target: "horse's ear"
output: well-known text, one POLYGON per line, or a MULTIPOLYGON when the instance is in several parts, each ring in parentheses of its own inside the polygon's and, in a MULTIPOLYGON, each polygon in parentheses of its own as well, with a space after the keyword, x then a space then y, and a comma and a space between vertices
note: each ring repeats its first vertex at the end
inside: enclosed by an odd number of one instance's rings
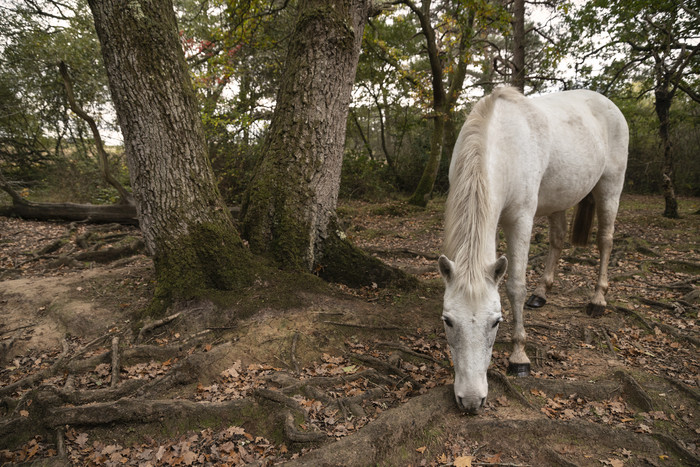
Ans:
POLYGON ((453 276, 454 263, 445 256, 441 255, 438 261, 439 271, 446 283, 450 282, 453 276))
POLYGON ((493 270, 493 276, 494 282, 498 285, 501 281, 506 273, 507 269, 508 262, 506 256, 501 256, 494 265, 493 270))

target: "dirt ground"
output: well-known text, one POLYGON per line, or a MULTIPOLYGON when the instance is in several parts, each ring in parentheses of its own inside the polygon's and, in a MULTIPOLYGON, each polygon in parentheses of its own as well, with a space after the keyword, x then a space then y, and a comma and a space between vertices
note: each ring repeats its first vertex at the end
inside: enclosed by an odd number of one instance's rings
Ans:
MULTIPOLYGON (((595 320, 582 312, 595 281, 595 247, 565 249, 554 287, 544 308, 525 311, 533 375, 525 378, 505 377, 512 320, 503 294, 505 316, 493 354, 487 406, 477 417, 460 413, 452 397, 452 372, 440 316, 443 289, 436 267, 442 236, 443 199, 433 200, 425 211, 392 200, 379 204, 345 202, 338 211, 348 237, 365 250, 421 279, 419 289, 409 291, 371 287, 353 289, 316 278, 275 272, 261 278, 246 291, 181 304, 171 309, 166 319, 156 322, 139 318, 153 291, 152 264, 142 253, 137 230, 133 227, 37 222, 0 217, 0 463, 11 465, 376 465, 535 465, 700 465, 700 333, 698 328, 700 251, 700 199, 681 199, 682 220, 662 219, 663 200, 651 197, 624 196, 617 224, 607 313, 595 320)), ((546 253, 547 222, 538 220, 532 239, 527 285, 533 290, 546 253)))

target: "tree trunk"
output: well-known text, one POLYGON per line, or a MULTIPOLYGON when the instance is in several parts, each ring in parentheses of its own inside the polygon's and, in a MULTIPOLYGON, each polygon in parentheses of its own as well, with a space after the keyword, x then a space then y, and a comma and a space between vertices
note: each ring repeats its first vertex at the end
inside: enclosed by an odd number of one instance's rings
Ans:
POLYGON ((443 65, 437 45, 436 33, 430 22, 430 2, 423 2, 421 9, 413 1, 405 0, 401 2, 410 8, 419 19, 422 32, 426 39, 426 45, 431 71, 431 79, 433 95, 433 130, 431 136, 431 148, 427 164, 416 189, 408 201, 410 204, 425 207, 431 195, 440 166, 440 162, 447 143, 447 151, 452 151, 456 137, 453 109, 461 91, 466 75, 468 63, 465 56, 469 52, 475 16, 474 10, 470 10, 465 23, 461 24, 459 52, 460 56, 457 64, 449 77, 449 86, 446 91, 443 81, 444 76, 443 65))
POLYGON ((525 4, 524 0, 514 0, 513 7, 513 67, 511 84, 524 93, 525 77, 525 32, 524 28, 525 10, 525 4))
POLYGON ((663 189, 665 201, 665 208, 663 216, 669 218, 679 218, 678 205, 673 184, 673 164, 672 145, 670 135, 670 109, 672 101, 672 95, 668 86, 658 82, 655 91, 655 108, 659 121, 659 133, 663 149, 663 162, 662 171, 663 189))
POLYGON ((409 204, 425 207, 430 199, 439 168, 443 150, 443 146, 445 131, 445 117, 444 112, 440 111, 433 118, 433 130, 431 134, 431 147, 429 157, 420 180, 413 194, 408 200, 409 204))
POLYGON ((431 149, 426 166, 416 189, 408 201, 410 204, 425 207, 432 192, 442 155, 445 124, 446 103, 447 98, 443 82, 443 66, 437 46, 436 33, 430 22, 429 3, 424 2, 422 10, 410 0, 404 3, 418 16, 422 32, 426 39, 426 44, 431 71, 431 79, 433 95, 433 130, 431 136, 431 149))
POLYGON ((231 217, 218 192, 207 154, 207 148, 197 104, 179 40, 175 14, 171 0, 135 0, 128 2, 117 0, 89 0, 102 50, 102 54, 117 115, 125 141, 125 151, 140 224, 148 251, 154 256, 157 284, 153 310, 159 312, 172 299, 195 296, 207 289, 228 289, 249 283, 251 258, 234 228, 231 217))
POLYGON ((339 188, 347 119, 364 26, 370 13, 371 2, 367 0, 306 0, 299 3, 299 15, 289 49, 285 69, 267 139, 263 146, 262 159, 244 197, 242 213, 242 233, 254 251, 271 257, 287 269, 318 272, 322 277, 354 285, 390 281, 394 270, 387 276, 387 269, 377 260, 361 253, 346 241, 336 222, 335 212, 339 188))

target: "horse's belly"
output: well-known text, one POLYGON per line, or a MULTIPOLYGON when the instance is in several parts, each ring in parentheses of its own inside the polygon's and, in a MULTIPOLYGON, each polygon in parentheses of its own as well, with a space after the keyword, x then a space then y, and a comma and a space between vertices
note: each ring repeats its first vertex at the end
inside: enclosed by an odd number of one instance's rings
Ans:
POLYGON ((568 209, 576 204, 586 196, 594 187, 600 178, 602 171, 602 163, 599 167, 593 168, 593 166, 583 167, 577 167, 578 170, 569 172, 562 171, 558 171, 550 176, 545 175, 540 185, 537 205, 536 216, 547 216, 553 213, 568 209))

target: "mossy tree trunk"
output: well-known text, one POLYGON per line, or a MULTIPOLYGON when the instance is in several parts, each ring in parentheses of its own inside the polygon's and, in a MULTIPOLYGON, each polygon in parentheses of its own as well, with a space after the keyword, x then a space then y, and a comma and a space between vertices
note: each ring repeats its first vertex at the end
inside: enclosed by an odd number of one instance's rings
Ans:
MULTIPOLYGON (((285 268, 326 273, 337 268, 339 261, 349 261, 355 251, 345 241, 334 220, 339 188, 348 112, 364 27, 371 8, 371 0, 302 0, 299 6, 299 14, 289 48, 284 74, 268 136, 263 147, 263 156, 244 198, 242 213, 242 233, 253 251, 270 256, 285 268)), ((334 280, 345 280, 334 276, 334 280)))
POLYGON ((207 147, 195 97, 179 39, 176 18, 171 0, 89 0, 102 50, 102 54, 119 123, 124 137, 126 158, 129 169, 139 221, 148 250, 154 257, 157 281, 155 303, 198 295, 204 289, 228 289, 248 283, 251 257, 235 229, 230 215, 219 194, 207 154, 207 147))

